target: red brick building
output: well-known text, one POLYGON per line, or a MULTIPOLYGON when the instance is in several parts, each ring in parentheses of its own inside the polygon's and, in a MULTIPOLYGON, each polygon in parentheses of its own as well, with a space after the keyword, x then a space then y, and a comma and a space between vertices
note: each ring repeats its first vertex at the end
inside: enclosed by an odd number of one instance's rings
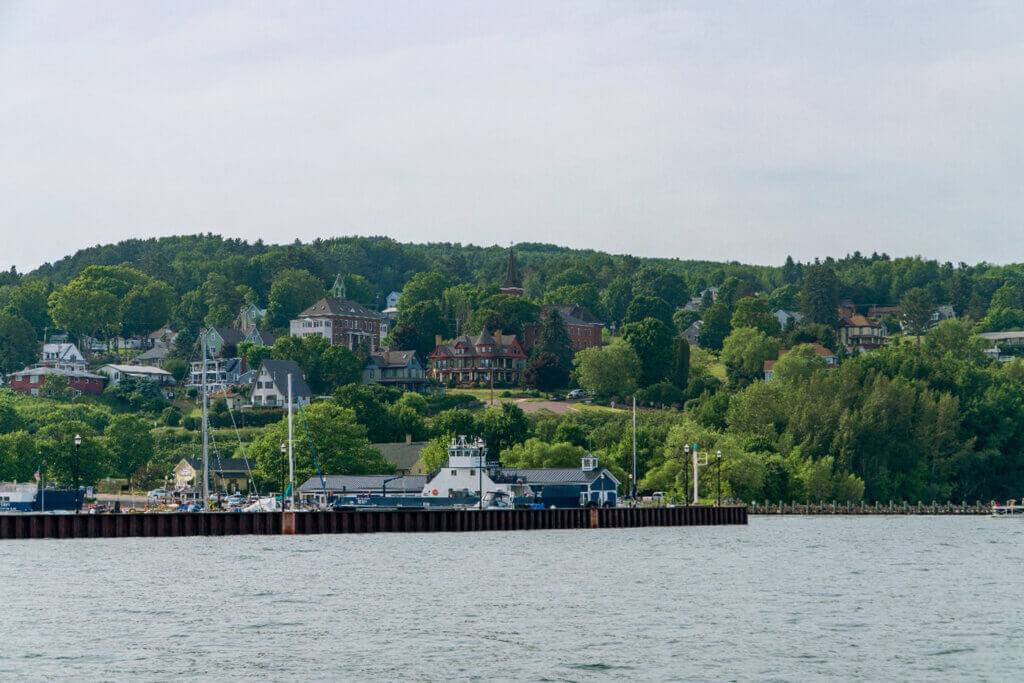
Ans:
POLYGON ((380 330, 382 315, 365 307, 358 303, 335 297, 327 297, 314 304, 299 314, 298 318, 290 321, 290 336, 303 337, 314 335, 324 336, 332 345, 343 345, 354 351, 364 341, 371 351, 377 351, 380 345, 380 330))
POLYGON ((486 330, 477 336, 462 335, 446 345, 438 337, 436 349, 428 356, 434 364, 430 374, 444 384, 470 385, 476 382, 486 386, 492 383, 496 386, 517 384, 525 368, 527 356, 515 335, 504 335, 499 331, 493 335, 486 330))
POLYGON ((8 376, 9 387, 14 391, 25 394, 39 395, 48 375, 54 375, 65 377, 70 388, 84 395, 93 395, 101 393, 104 389, 106 378, 81 370, 71 370, 62 368, 32 367, 12 374, 8 376))
MULTIPOLYGON (((553 310, 560 316, 573 345, 574 352, 601 345, 603 324, 585 307, 575 304, 543 306, 541 320, 545 318, 548 311, 553 310)), ((540 337, 543 329, 543 323, 526 323, 524 327, 524 334, 523 347, 528 352, 536 344, 540 337)))

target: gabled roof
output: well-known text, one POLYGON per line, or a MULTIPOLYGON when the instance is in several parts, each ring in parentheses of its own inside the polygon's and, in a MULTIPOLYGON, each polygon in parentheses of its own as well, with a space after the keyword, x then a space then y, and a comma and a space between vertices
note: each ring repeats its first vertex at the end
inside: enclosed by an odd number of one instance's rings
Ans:
POLYGON ((140 355, 135 359, 140 361, 145 360, 162 360, 167 358, 171 352, 171 349, 165 346, 155 346, 140 355))
MULTIPOLYGON (((248 474, 249 470, 255 467, 255 461, 248 461, 248 468, 246 459, 240 458, 236 459, 224 458, 219 458, 211 454, 209 460, 210 473, 243 473, 248 474)), ((196 472, 200 473, 203 465, 202 459, 196 458, 185 458, 188 463, 196 472)))
POLYGON ((261 364, 261 372, 265 369, 270 376, 278 391, 283 395, 288 396, 288 375, 292 374, 292 386, 294 397, 311 397, 311 391, 297 362, 288 360, 278 360, 264 359, 261 364))
POLYGON ((861 314, 854 313, 840 318, 840 325, 844 327, 881 327, 881 324, 868 318, 861 314))
POLYGON ((494 345, 496 350, 487 356, 496 356, 521 355, 525 357, 521 350, 521 344, 517 353, 513 353, 510 348, 514 343, 518 343, 515 335, 500 334, 500 337, 492 335, 485 330, 481 334, 473 336, 461 335, 447 344, 442 344, 436 347, 434 352, 430 354, 430 358, 445 356, 473 357, 477 355, 476 347, 482 345, 494 345), (455 348, 461 346, 469 348, 468 353, 460 354, 455 354, 455 348))
POLYGON ((43 345, 43 355, 53 355, 56 357, 50 360, 79 360, 84 358, 75 344, 71 343, 47 343, 43 345))
POLYGON ((277 338, 271 333, 254 328, 246 337, 247 340, 251 340, 264 346, 273 346, 277 338))
POLYGON ((124 374, 154 374, 172 376, 169 371, 159 368, 143 365, 115 364, 105 364, 99 369, 111 368, 124 374))
POLYGON ((502 469, 503 474, 521 480, 527 484, 590 484, 596 480, 603 474, 617 483, 621 483, 605 468, 599 467, 592 470, 585 470, 574 468, 528 469, 502 469))
POLYGON ((215 331, 227 345, 236 345, 244 341, 245 335, 239 330, 235 328, 225 327, 212 327, 211 329, 215 331))
POLYGON ((333 297, 325 297, 300 313, 298 317, 342 316, 351 317, 362 317, 376 319, 382 318, 380 314, 367 308, 356 302, 333 297))
POLYGON ((168 326, 164 326, 159 329, 152 332, 148 335, 148 339, 155 340, 162 339, 166 337, 176 337, 177 333, 173 332, 168 326))
POLYGON ((367 359, 367 363, 371 363, 381 368, 403 368, 408 366, 416 356, 416 352, 409 350, 389 350, 371 354, 367 359))
POLYGON ((401 470, 412 470, 420 459, 421 451, 427 446, 428 442, 403 442, 371 444, 371 447, 379 451, 384 459, 401 470))
POLYGON ((83 370, 72 370, 64 368, 55 368, 43 366, 38 366, 34 367, 29 367, 17 372, 11 373, 8 377, 31 375, 47 375, 52 374, 72 378, 85 378, 107 380, 105 376, 90 373, 83 370))

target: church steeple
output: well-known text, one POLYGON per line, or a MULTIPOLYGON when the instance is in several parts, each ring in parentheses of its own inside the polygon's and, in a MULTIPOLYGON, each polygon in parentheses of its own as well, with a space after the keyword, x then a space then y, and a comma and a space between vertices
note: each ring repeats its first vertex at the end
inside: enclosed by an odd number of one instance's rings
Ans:
POLYGON ((346 290, 343 275, 339 272, 331 289, 331 296, 340 299, 346 299, 346 290))
POLYGON ((503 284, 500 289, 501 293, 514 296, 522 296, 524 291, 518 271, 512 246, 509 247, 508 258, 505 279, 503 284))

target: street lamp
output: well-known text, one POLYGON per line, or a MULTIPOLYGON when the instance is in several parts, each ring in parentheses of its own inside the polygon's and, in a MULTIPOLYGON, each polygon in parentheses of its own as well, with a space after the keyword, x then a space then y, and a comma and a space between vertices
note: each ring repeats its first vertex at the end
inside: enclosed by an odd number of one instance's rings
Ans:
POLYGON ((283 442, 280 447, 281 455, 280 481, 281 501, 282 512, 284 509, 284 500, 285 496, 284 489, 285 465, 285 460, 287 452, 287 444, 283 442))
POLYGON ((683 468, 684 488, 684 500, 687 505, 689 504, 689 493, 688 472, 690 453, 690 445, 686 444, 684 447, 684 456, 682 464, 683 468))
POLYGON ((74 479, 75 511, 78 515, 80 511, 79 484, 79 451, 82 441, 81 435, 76 433, 74 438, 75 454, 74 479))
POLYGON ((716 460, 717 464, 716 468, 717 472, 717 504, 720 508, 721 504, 721 465, 722 453, 719 449, 716 453, 716 460))

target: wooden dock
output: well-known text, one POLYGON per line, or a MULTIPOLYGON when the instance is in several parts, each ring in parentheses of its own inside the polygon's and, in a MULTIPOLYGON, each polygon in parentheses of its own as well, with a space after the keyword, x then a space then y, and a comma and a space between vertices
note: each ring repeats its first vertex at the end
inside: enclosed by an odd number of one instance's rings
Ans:
POLYGON ((624 528, 631 527, 667 527, 747 524, 747 506, 684 506, 680 507, 638 508, 516 510, 433 510, 413 509, 274 512, 202 512, 87 514, 0 514, 0 539, 160 537, 398 532, 402 533, 624 528))

